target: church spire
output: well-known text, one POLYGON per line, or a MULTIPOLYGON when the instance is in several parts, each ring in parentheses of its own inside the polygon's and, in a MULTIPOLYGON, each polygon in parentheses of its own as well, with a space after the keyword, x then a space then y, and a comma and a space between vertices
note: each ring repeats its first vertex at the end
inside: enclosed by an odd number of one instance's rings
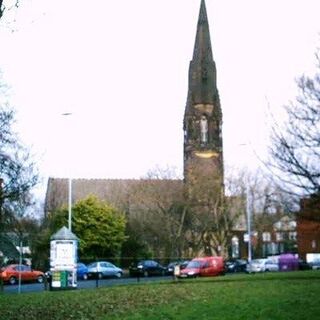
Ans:
POLYGON ((209 26, 205 2, 205 0, 201 0, 201 4, 199 14, 194 48, 192 61, 190 62, 189 73, 189 95, 188 99, 192 100, 188 102, 192 104, 206 103, 215 104, 218 99, 218 94, 216 84, 216 68, 212 53, 210 35, 209 26))
POLYGON ((205 0, 201 0, 193 54, 189 67, 189 77, 187 101, 184 118, 184 166, 185 178, 188 186, 196 177, 195 172, 201 172, 207 177, 214 177, 214 181, 221 185, 221 190, 223 190, 223 172, 222 127, 222 114, 220 104, 219 95, 216 82, 216 67, 212 53, 208 20, 205 2, 205 0))
POLYGON ((206 8, 205 2, 206 1, 202 0, 200 8, 198 21, 197 26, 196 38, 194 48, 193 56, 193 60, 199 60, 204 59, 213 61, 212 54, 209 27, 206 8))

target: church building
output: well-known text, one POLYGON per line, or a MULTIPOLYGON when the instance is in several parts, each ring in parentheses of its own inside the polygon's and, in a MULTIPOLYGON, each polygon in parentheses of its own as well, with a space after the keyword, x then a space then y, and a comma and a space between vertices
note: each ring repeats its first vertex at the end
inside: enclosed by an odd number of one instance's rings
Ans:
MULTIPOLYGON (((143 202, 142 198, 137 197, 137 190, 149 185, 158 190, 174 190, 166 195, 173 202, 181 201, 182 196, 187 198, 193 210, 189 217, 184 211, 171 214, 179 214, 179 221, 183 221, 189 228, 185 233, 185 238, 192 239, 194 235, 191 230, 193 225, 208 225, 213 223, 219 228, 218 222, 209 219, 210 210, 214 210, 223 203, 224 195, 223 151, 222 134, 222 114, 217 83, 217 74, 215 62, 213 58, 205 0, 201 0, 194 47, 192 59, 189 66, 189 75, 187 93, 187 98, 183 122, 184 146, 184 180, 168 180, 164 179, 152 180, 145 179, 139 180, 103 179, 76 179, 72 181, 72 200, 73 204, 91 194, 110 203, 126 212, 129 220, 133 217, 142 220, 140 207, 143 202), (198 212, 200 219, 193 219, 198 212)), ((45 216, 68 204, 68 179, 49 178, 45 203, 45 216)), ((213 251, 209 250, 212 245, 212 237, 205 241, 208 250, 199 249, 197 252, 219 253, 219 249, 213 251)), ((231 237, 228 233, 215 242, 230 241, 222 245, 232 248, 231 237)), ((198 228, 196 232, 204 237, 208 237, 208 230, 202 230, 198 228)), ((180 237, 183 227, 179 226, 175 231, 180 237)), ((184 253, 187 247, 193 245, 189 239, 184 246, 184 253)), ((159 236, 150 236, 151 241, 159 241, 159 236)), ((244 230, 244 225, 237 223, 237 230, 244 230)), ((235 252, 240 256, 238 240, 235 252)), ((168 206, 170 213, 173 206, 168 206)), ((223 220, 219 215, 219 221, 223 220)), ((162 222, 167 219, 163 217, 162 222)), ((144 202, 144 207, 148 206, 144 202)))

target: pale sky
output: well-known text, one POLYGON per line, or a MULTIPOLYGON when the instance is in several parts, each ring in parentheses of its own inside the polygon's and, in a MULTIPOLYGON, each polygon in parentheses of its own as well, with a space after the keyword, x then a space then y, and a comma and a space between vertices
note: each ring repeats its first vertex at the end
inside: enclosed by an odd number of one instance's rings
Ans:
MULTIPOLYGON (((0 67, 5 82, 11 86, 10 104, 17 109, 17 130, 24 143, 30 147, 36 158, 43 182, 40 190, 44 195, 47 177, 100 178, 138 178, 154 167, 176 167, 178 173, 182 176, 183 162, 183 116, 186 103, 188 84, 188 69, 193 50, 200 0, 90 0, 24 0, 24 6, 14 14, 15 22, 9 26, 2 22, 1 29, 0 67), (71 116, 61 116, 67 112, 72 112, 71 116)), ((217 80, 223 115, 223 129, 224 159, 227 166, 243 165, 254 166, 259 165, 256 155, 264 157, 270 123, 268 115, 268 104, 277 118, 283 114, 282 105, 295 97, 295 79, 304 73, 313 72, 315 63, 314 54, 319 43, 320 17, 320 0, 206 0, 211 36, 212 49, 217 68, 217 80), (251 144, 241 148, 240 144, 251 144)))

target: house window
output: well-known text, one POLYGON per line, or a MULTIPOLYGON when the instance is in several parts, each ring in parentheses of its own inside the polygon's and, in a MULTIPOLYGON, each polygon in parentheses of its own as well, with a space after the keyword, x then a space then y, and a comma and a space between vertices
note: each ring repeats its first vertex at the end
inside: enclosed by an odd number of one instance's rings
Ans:
POLYGON ((283 239, 283 233, 281 232, 276 232, 276 241, 282 241, 283 239))
POLYGON ((278 254, 278 244, 274 242, 271 243, 271 247, 270 249, 272 250, 268 251, 273 255, 278 254))
POLYGON ((296 241, 297 239, 297 232, 296 232, 292 231, 294 232, 289 232, 289 240, 291 240, 296 241))
POLYGON ((279 253, 284 253, 285 252, 284 243, 279 243, 279 245, 278 249, 279 253))
POLYGON ((311 245, 312 249, 316 249, 316 240, 312 240, 311 245))
POLYGON ((262 235, 263 242, 267 242, 271 241, 271 236, 270 232, 263 232, 262 235))

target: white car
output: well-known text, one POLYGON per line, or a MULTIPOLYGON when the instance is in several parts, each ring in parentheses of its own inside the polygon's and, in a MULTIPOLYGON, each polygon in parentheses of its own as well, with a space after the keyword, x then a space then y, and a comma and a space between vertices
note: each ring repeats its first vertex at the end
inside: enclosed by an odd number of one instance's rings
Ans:
POLYGON ((249 273, 267 272, 270 271, 279 271, 279 267, 278 263, 268 259, 256 259, 251 261, 251 264, 248 263, 246 268, 246 272, 249 273))
POLYGON ((279 263, 272 260, 267 259, 267 261, 265 263, 265 270, 266 272, 269 271, 273 272, 278 271, 279 271, 279 263))

